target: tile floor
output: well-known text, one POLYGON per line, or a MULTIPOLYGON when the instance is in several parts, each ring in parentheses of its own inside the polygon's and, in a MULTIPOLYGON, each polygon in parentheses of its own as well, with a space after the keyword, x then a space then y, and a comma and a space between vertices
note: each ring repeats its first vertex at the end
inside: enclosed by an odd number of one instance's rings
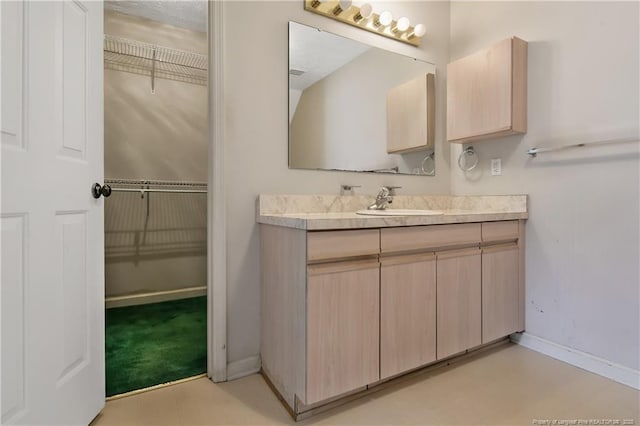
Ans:
MULTIPOLYGON (((510 344, 483 353, 459 363, 419 375, 388 388, 300 422, 297 424, 350 425, 467 425, 473 424, 531 425, 544 420, 606 420, 631 421, 640 426, 640 392, 625 386, 516 345, 510 344)), ((256 374, 237 380, 217 385, 205 378, 108 402, 91 426, 131 425, 269 425, 294 423, 260 375, 256 374)))

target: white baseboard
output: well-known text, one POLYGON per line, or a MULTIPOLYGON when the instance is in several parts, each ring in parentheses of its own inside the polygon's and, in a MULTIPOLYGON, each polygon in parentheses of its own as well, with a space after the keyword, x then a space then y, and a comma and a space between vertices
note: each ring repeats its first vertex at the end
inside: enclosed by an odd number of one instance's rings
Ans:
POLYGON ((111 297, 105 298, 105 308, 107 309, 111 308, 154 303, 189 298, 207 295, 207 289, 206 285, 201 287, 192 287, 180 289, 156 292, 111 297))
POLYGON ((228 381, 237 379, 259 372, 261 368, 261 359, 259 355, 250 357, 227 364, 227 379, 228 381))
POLYGON ((558 344, 542 338, 526 333, 515 333, 510 336, 511 341, 520 345, 590 372, 600 375, 620 383, 640 390, 640 371, 629 368, 572 348, 558 344))

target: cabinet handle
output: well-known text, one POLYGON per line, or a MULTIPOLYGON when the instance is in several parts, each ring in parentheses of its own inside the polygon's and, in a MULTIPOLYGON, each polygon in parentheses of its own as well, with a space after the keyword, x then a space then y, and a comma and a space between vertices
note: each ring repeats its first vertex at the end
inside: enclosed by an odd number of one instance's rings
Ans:
POLYGON ((519 248, 516 242, 512 242, 508 243, 505 243, 493 245, 482 247, 482 252, 485 253, 489 253, 501 251, 512 250, 516 250, 519 248))
POLYGON ((376 258, 362 260, 337 262, 321 264, 308 265, 307 270, 309 276, 326 274, 355 271, 359 270, 380 268, 380 265, 376 257, 376 258))
POLYGON ((459 257, 477 255, 481 255, 481 250, 478 246, 473 248, 462 249, 456 250, 450 250, 446 251, 436 252, 437 259, 444 259, 454 257, 459 257))
POLYGON ((431 252, 416 254, 394 255, 380 258, 381 267, 388 266, 422 262, 435 261, 436 259, 435 253, 431 252))

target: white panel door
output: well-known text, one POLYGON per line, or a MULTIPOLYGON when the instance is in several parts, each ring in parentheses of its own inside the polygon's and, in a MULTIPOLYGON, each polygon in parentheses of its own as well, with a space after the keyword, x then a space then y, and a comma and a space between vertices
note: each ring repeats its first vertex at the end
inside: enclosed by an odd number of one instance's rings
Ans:
POLYGON ((1 21, 2 110, 1 121, 1 342, 1 424, 88 424, 104 406, 104 291, 103 200, 91 197, 91 185, 103 180, 103 72, 102 68, 103 2, 82 1, 24 2, 1 1, 0 5, 1 21))

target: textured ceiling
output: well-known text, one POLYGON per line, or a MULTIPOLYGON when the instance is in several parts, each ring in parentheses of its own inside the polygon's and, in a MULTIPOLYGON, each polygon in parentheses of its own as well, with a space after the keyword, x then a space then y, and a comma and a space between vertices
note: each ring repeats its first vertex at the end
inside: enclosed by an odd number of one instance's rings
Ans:
POLYGON ((207 1, 203 0, 191 1, 183 1, 167 0, 163 1, 149 0, 138 1, 136 0, 109 0, 104 2, 105 9, 111 10, 131 15, 145 18, 173 25, 179 27, 197 31, 206 32, 207 28, 207 1))

